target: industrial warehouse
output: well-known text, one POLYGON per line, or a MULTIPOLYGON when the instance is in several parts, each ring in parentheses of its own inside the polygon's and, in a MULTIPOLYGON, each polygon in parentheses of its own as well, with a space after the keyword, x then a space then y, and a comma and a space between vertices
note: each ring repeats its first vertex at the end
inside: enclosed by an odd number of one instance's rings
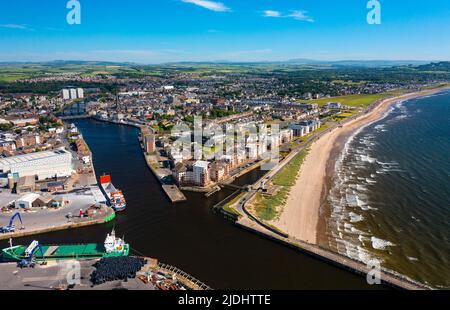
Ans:
POLYGON ((72 173, 72 157, 71 153, 62 148, 54 150, 38 152, 30 154, 22 155, 0 159, 0 172, 4 174, 10 174, 10 177, 18 178, 22 177, 33 176, 38 180, 43 180, 58 177, 69 177, 72 173))

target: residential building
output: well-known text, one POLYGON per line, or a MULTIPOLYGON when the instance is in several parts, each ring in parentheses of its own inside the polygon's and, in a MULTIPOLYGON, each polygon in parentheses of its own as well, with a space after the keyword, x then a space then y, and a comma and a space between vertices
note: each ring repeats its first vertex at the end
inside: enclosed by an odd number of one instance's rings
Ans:
POLYGON ((209 170, 209 163, 206 161, 198 161, 193 165, 193 169, 194 183, 200 186, 204 186, 208 185, 210 181, 209 170))

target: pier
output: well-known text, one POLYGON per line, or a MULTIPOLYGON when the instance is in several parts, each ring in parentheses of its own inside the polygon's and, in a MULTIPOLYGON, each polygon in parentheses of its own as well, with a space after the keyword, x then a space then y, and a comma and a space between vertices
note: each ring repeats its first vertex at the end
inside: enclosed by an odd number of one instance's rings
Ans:
MULTIPOLYGON (((260 225, 245 217, 236 220, 235 225, 248 231, 252 232, 289 247, 327 263, 352 272, 361 276, 366 277, 371 270, 369 267, 358 261, 353 260, 347 257, 320 247, 316 245, 309 244, 291 237, 278 233, 273 230, 270 230, 260 225)), ((425 285, 385 269, 380 270, 382 284, 396 289, 409 290, 427 290, 432 289, 425 285)))
POLYGON ((173 266, 165 264, 158 264, 158 269, 159 269, 164 272, 176 277, 178 280, 193 290, 212 290, 211 288, 199 280, 190 275, 183 271, 173 266))
POLYGON ((183 193, 181 191, 176 185, 162 185, 162 188, 166 194, 173 203, 178 202, 186 201, 187 199, 183 193))
MULTIPOLYGON (((357 261, 314 244, 310 244, 306 242, 297 239, 263 222, 249 212, 246 208, 246 204, 255 197, 256 192, 252 191, 247 198, 238 201, 230 207, 240 214, 240 216, 235 216, 234 225, 241 228, 259 235, 294 249, 327 263, 352 272, 361 276, 367 276, 372 269, 361 262, 357 261)), ((382 284, 396 289, 415 290, 428 290, 430 287, 398 274, 386 269, 380 269, 382 284)))
MULTIPOLYGON (((187 200, 187 199, 178 186, 173 182, 171 170, 166 168, 161 168, 158 158, 158 155, 152 155, 146 153, 141 142, 141 149, 148 167, 161 184, 163 190, 172 203, 182 202, 187 200)), ((142 132, 149 129, 144 126, 140 126, 141 132, 142 136, 142 132)))
POLYGON ((147 165, 152 172, 160 183, 163 190, 172 203, 182 202, 187 200, 187 199, 180 189, 175 184, 171 184, 167 181, 171 179, 171 174, 170 170, 166 169, 159 169, 157 161, 152 160, 150 156, 144 153, 144 155, 147 165))

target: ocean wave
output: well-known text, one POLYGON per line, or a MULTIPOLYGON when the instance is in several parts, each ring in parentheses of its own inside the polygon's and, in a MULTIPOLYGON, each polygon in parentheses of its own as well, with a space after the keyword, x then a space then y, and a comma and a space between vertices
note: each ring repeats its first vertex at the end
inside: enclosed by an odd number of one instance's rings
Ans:
POLYGON ((375 163, 377 160, 376 159, 371 157, 368 155, 358 155, 358 157, 359 157, 361 161, 369 163, 375 163))

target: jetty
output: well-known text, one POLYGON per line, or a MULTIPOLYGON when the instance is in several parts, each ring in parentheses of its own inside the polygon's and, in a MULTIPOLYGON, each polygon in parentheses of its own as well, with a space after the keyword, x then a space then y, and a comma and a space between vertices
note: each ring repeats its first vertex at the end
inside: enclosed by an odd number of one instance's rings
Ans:
MULTIPOLYGON (((160 183, 163 190, 172 203, 176 203, 186 201, 187 199, 183 193, 173 180, 172 175, 172 171, 167 168, 161 167, 159 155, 157 153, 153 154, 148 154, 145 150, 143 143, 143 141, 140 141, 143 154, 148 167, 158 180, 160 183)), ((151 129, 145 126, 140 126, 141 134, 141 138, 145 135, 150 133, 151 129)))
MULTIPOLYGON (((220 211, 225 217, 232 221, 234 225, 245 230, 256 234, 283 245, 291 248, 324 262, 354 273, 361 276, 367 277, 373 269, 361 262, 350 258, 317 245, 308 243, 297 239, 285 233, 272 226, 265 223, 249 212, 246 208, 246 204, 252 201, 256 194, 253 190, 247 197, 238 199, 230 204, 229 199, 216 205, 216 211, 220 211), (225 202, 229 203, 226 211, 223 207, 225 202)), ((381 284, 395 289, 412 290, 428 290, 432 288, 416 281, 387 269, 381 268, 380 273, 381 284)))
MULTIPOLYGON (((272 227, 263 226, 259 223, 255 222, 256 218, 250 219, 247 217, 242 217, 234 223, 238 227, 265 237, 271 240, 279 243, 299 251, 303 253, 327 263, 352 272, 361 276, 367 277, 373 269, 363 263, 315 245, 298 240, 274 229, 269 229, 272 227)), ((395 289, 410 290, 429 290, 431 288, 423 284, 391 271, 383 268, 380 271, 380 276, 381 284, 395 289)))

